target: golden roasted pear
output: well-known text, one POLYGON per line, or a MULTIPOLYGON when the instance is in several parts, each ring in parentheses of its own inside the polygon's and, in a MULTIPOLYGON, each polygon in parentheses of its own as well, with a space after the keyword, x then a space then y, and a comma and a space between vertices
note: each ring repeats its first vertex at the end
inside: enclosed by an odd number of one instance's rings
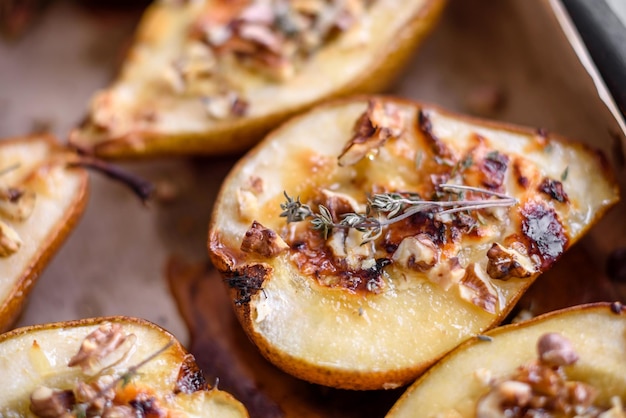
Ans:
POLYGON ((250 0, 235 2, 222 0, 182 1, 160 0, 149 7, 138 28, 135 41, 116 81, 93 97, 87 121, 72 133, 71 142, 83 151, 109 157, 120 157, 198 153, 215 155, 246 150, 280 122, 324 99, 358 93, 380 92, 391 83, 419 44, 435 24, 444 6, 444 0, 394 0, 314 1, 250 0))
POLYGON ((88 175, 83 168, 67 166, 74 155, 63 148, 51 137, 42 135, 22 138, 0 140, 0 331, 6 331, 14 322, 20 313, 28 295, 42 270, 71 231, 82 213, 87 199, 88 175))
POLYGON ((626 367, 626 312, 621 304, 598 303, 573 307, 539 316, 530 320, 501 327, 468 341, 450 353, 413 384, 397 402, 388 414, 386 418, 418 417, 483 418, 536 416, 565 418, 575 416, 612 418, 625 417, 626 376, 623 372, 626 367))
POLYGON ((348 99, 320 106, 280 127, 238 162, 225 179, 214 207, 208 241, 210 256, 230 287, 237 316, 252 341, 269 360, 293 375, 312 382, 340 388, 363 389, 394 388, 410 382, 434 362, 463 341, 498 324, 539 274, 549 268, 618 198, 617 189, 605 161, 587 146, 534 130, 466 118, 429 105, 382 97, 348 99))
POLYGON ((0 382, 3 389, 0 395, 0 416, 32 416, 44 418, 93 416, 110 417, 163 416, 224 417, 232 418, 249 417, 245 407, 229 394, 207 385, 194 359, 170 333, 149 322, 131 317, 108 317, 33 326, 17 329, 0 336, 0 382))

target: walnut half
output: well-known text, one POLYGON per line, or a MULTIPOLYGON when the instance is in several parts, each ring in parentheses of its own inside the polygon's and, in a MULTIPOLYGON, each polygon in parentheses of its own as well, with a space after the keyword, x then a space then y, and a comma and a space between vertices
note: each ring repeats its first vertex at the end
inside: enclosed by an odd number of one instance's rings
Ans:
POLYGON ((7 257, 13 254, 18 251, 22 244, 22 240, 17 232, 7 224, 1 221, 0 222, 0 257, 7 257))
POLYGON ((371 153, 377 153, 379 148, 385 144, 389 139, 400 137, 404 131, 404 120, 399 108, 390 103, 383 103, 372 99, 368 104, 368 108, 357 121, 354 127, 354 135, 346 145, 338 158, 338 162, 340 166, 347 166, 355 164, 362 159, 371 153))
POLYGON ((487 253, 488 260, 487 267, 487 274, 494 279, 506 280, 513 277, 518 278, 526 278, 535 273, 535 268, 530 258, 525 252, 525 247, 520 243, 515 244, 507 248, 498 243, 494 243, 487 253))
POLYGON ((466 268, 466 274, 459 283, 459 290, 461 298, 481 308, 487 312, 495 314, 498 304, 498 295, 489 277, 478 263, 474 263, 466 268))
POLYGON ((80 366, 82 370, 85 374, 94 375, 106 368, 116 364, 123 359, 133 346, 136 338, 134 334, 123 334, 121 324, 105 323, 86 337, 82 343, 78 353, 71 358, 68 364, 69 367, 80 366))
POLYGON ((257 221, 253 221, 252 225, 245 234, 241 246, 241 250, 248 253, 255 253, 265 257, 273 257, 285 250, 289 248, 288 246, 276 232, 265 227, 257 221))
POLYGON ((33 391, 30 398, 30 411, 36 416, 42 418, 52 418, 67 417, 71 416, 69 412, 75 402, 74 393, 70 390, 56 390, 44 386, 40 386, 33 391))

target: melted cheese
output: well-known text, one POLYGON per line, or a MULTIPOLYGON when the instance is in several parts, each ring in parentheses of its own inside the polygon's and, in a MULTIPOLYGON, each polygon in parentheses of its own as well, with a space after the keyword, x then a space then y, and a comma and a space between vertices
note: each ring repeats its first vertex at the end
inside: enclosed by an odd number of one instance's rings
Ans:
MULTIPOLYGON (((321 107, 279 129, 234 169, 224 183, 213 217, 209 244, 214 259, 229 276, 242 271, 243 266, 263 262, 267 272, 260 290, 246 306, 255 322, 249 324, 244 313, 242 319, 254 341, 319 368, 329 367, 347 380, 335 384, 352 388, 350 373, 369 373, 373 370, 389 370, 390 376, 357 388, 373 388, 402 383, 435 359, 471 335, 484 331, 502 317, 541 271, 554 262, 617 198, 616 189, 597 155, 580 145, 540 137, 530 130, 512 129, 464 119, 439 110, 398 102, 407 129, 401 138, 388 140, 371 159, 366 158, 353 165, 340 167, 336 159, 351 136, 354 124, 368 104, 361 100, 321 107), (316 209, 325 199, 322 189, 345 195, 364 206, 370 194, 384 192, 416 192, 428 198, 439 181, 474 186, 492 188, 517 199, 515 206, 474 211, 460 221, 443 222, 439 230, 417 216, 385 227, 364 260, 393 259, 399 247, 401 251, 392 263, 373 270, 371 262, 359 265, 348 262, 349 251, 362 250, 354 240, 350 245, 343 232, 332 232, 327 241, 305 221, 290 225, 280 216, 283 191, 316 209), (255 220, 278 233, 292 249, 272 258, 263 258, 238 251, 250 223, 246 218, 232 216, 238 206, 235 190, 255 176, 262 179, 264 188, 256 197, 255 220), (488 252, 495 242, 519 252, 520 260, 526 251, 533 273, 528 277, 486 278, 488 252), (409 252, 402 242, 424 232, 436 244, 437 262, 430 268, 412 266, 409 252), (570 201, 561 203, 538 189, 542 178, 559 180, 566 168, 569 176, 562 183, 570 201), (430 120, 430 131, 421 130, 417 121, 421 110, 430 120), (470 265, 482 280, 463 280, 470 265), (472 154, 474 163, 463 170, 456 164, 472 154), (529 183, 521 180, 516 164, 524 167, 529 183), (372 290, 366 286, 375 275, 381 283, 372 290), (394 374, 401 370, 408 374, 404 378, 394 374), (302 333, 303 329, 316 329, 315 333, 302 333), (257 306, 262 307, 262 315, 256 315, 257 306), (479 298, 482 292, 489 302, 479 298)), ((292 374, 303 372, 283 364, 292 374)))
MULTIPOLYGON (((158 2, 148 9, 138 30, 135 44, 129 54, 120 75, 113 85, 95 95, 91 104, 91 121, 85 128, 75 132, 71 140, 84 146, 91 147, 103 141, 141 132, 147 132, 163 135, 189 135, 207 132, 229 126, 233 123, 231 119, 221 120, 210 117, 200 96, 196 94, 179 94, 172 87, 171 65, 182 56, 189 43, 189 33, 204 10, 215 6, 216 2, 209 0, 184 2, 158 2)), ((263 75, 226 61, 220 63, 224 68, 220 77, 207 79, 200 90, 211 92, 218 91, 225 81, 239 92, 249 105, 246 118, 260 118, 309 105, 349 84, 380 64, 380 57, 399 31, 415 18, 420 10, 429 4, 429 0, 376 0, 365 12, 361 22, 318 51, 290 79, 280 82, 273 82, 263 75), (367 41, 365 48, 360 42, 367 41), (401 15, 396 10, 404 10, 401 15)), ((137 148, 144 148, 143 138, 135 137, 137 148)))

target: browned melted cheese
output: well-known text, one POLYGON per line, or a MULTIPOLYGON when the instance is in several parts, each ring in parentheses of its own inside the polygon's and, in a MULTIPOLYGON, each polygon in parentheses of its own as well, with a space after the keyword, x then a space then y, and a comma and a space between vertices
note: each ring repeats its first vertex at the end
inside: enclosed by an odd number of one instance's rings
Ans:
MULTIPOLYGON (((570 233, 560 217, 574 209, 567 192, 570 182, 549 177, 545 168, 525 156, 526 151, 546 153, 545 163, 550 164, 546 138, 539 136, 518 152, 506 151, 483 130, 474 132, 464 140, 457 142, 437 137, 429 112, 421 110, 408 117, 400 107, 371 102, 366 110, 354 123, 353 138, 348 137, 342 153, 332 160, 308 148, 297 149, 286 164, 285 173, 299 172, 302 176, 287 175, 283 184, 288 195, 297 197, 315 213, 326 207, 334 223, 338 224, 350 213, 377 215, 367 211, 368 198, 381 193, 416 194, 423 200, 439 202, 448 200, 485 201, 488 207, 466 210, 440 216, 436 208, 427 208, 397 221, 384 225, 373 240, 363 240, 363 232, 355 228, 335 227, 325 234, 313 228, 310 219, 288 223, 278 216, 279 200, 270 200, 258 212, 276 214, 272 221, 260 229, 257 219, 252 219, 240 250, 246 254, 232 254, 229 268, 285 256, 302 275, 309 277, 320 285, 366 294, 383 292, 389 277, 417 278, 435 283, 445 290, 457 292, 461 298, 490 313, 498 313, 500 296, 494 283, 509 280, 525 280, 549 268, 570 245, 570 233), (496 199, 484 193, 484 190, 515 199, 515 203, 505 207, 489 207, 496 199), (474 187, 483 191, 446 192, 440 186, 445 184, 474 187), (384 123, 393 124, 386 129, 384 123)), ((236 269, 231 286, 240 290, 240 301, 248 301, 251 293, 261 289, 264 278, 256 271, 248 284, 241 284, 237 278, 244 275, 236 269)))

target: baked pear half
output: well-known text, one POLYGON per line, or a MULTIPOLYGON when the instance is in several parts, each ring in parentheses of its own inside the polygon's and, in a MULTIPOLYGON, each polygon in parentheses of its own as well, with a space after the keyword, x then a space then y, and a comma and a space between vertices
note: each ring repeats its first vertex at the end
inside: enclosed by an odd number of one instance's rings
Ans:
POLYGON ((381 92, 393 81, 415 49, 435 24, 444 6, 444 0, 216 0, 190 1, 158 0, 147 9, 137 31, 135 41, 114 84, 93 96, 87 121, 71 134, 71 143, 86 152, 109 157, 125 157, 164 154, 224 154, 246 150, 280 122, 324 99, 352 94, 381 92))
POLYGON ((348 100, 322 105, 278 128, 236 164, 223 183, 214 208, 208 244, 213 263, 223 274, 233 296, 235 309, 246 332, 268 359, 295 376, 320 384, 351 389, 395 388, 414 379, 441 356, 465 340, 499 323, 539 274, 549 268, 619 197, 605 161, 592 149, 542 132, 471 119, 428 105, 381 97, 348 100))
POLYGON ((21 311, 27 297, 42 270, 71 231, 83 212, 87 199, 88 175, 85 169, 67 165, 75 158, 75 154, 62 147, 49 135, 0 140, 0 331, 5 331, 14 323, 21 311))
POLYGON ((621 304, 605 304, 578 306, 540 316, 530 320, 495 329, 460 346, 444 358, 413 384, 388 413, 387 418, 416 417, 426 418, 439 417, 461 418, 466 417, 486 418, 507 417, 572 417, 617 418, 626 416, 626 377, 623 372, 626 367, 626 314, 621 304))
POLYGON ((0 336, 0 364, 3 372, 0 376, 3 389, 0 395, 0 416, 32 416, 44 418, 65 417, 134 417, 143 416, 178 417, 249 417, 244 406, 227 393, 208 386, 194 360, 173 336, 161 328, 144 320, 126 317, 109 317, 41 325, 17 329, 0 336))

